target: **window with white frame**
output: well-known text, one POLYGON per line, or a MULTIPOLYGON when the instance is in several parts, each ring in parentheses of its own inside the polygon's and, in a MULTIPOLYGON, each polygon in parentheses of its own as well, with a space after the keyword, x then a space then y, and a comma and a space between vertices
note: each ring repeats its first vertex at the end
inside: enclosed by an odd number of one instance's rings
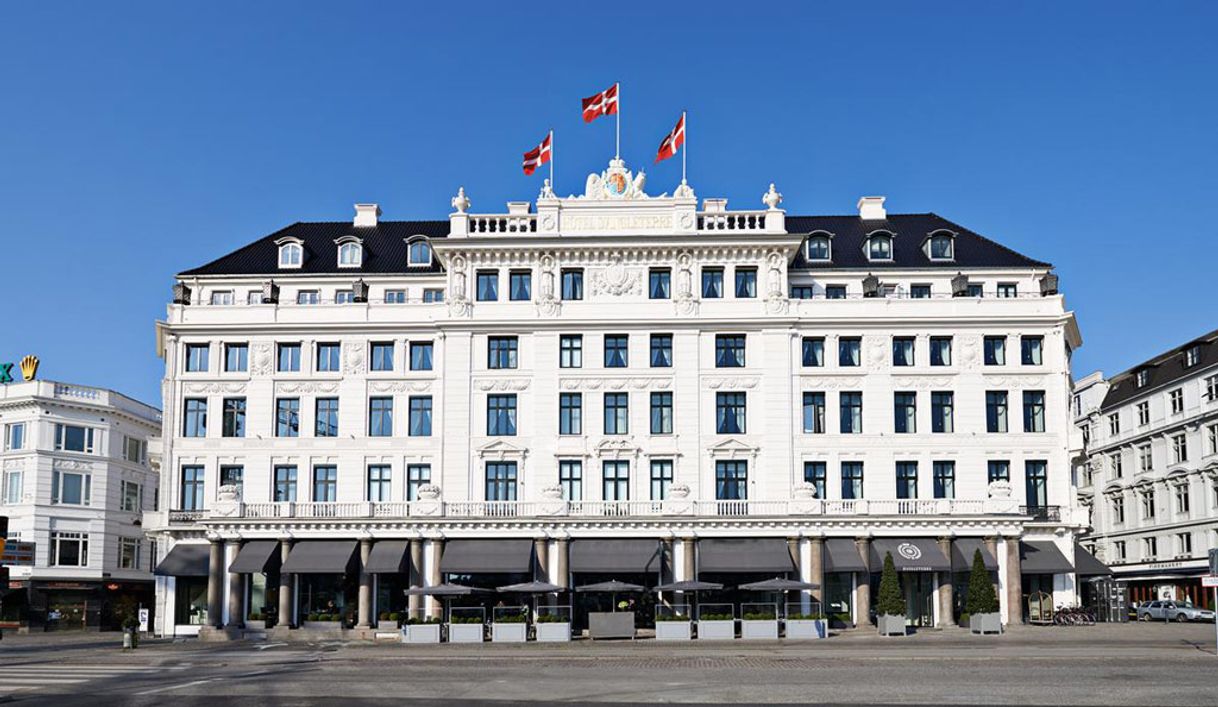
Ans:
POLYGON ((880 233, 872 235, 868 239, 868 259, 872 261, 890 261, 893 257, 893 248, 892 237, 887 234, 880 233))
POLYGON ((1157 555, 1157 538, 1153 537, 1148 537, 1143 539, 1143 553, 1144 559, 1154 559, 1157 555))
POLYGON ((407 302, 407 295, 405 290, 399 289, 391 289, 385 291, 384 302, 388 304, 403 304, 407 302))
POLYGON ((1124 524, 1125 520, 1125 508, 1124 497, 1121 495, 1114 495, 1111 499, 1112 520, 1114 524, 1124 524))
POLYGON ((318 290, 300 290, 297 294, 297 305, 316 305, 320 303, 320 294, 318 290))
POLYGON ((1145 370, 1140 370, 1135 373, 1135 387, 1140 388, 1145 387, 1149 381, 1149 371, 1144 369, 1145 370))
POLYGON ((1109 460, 1113 478, 1122 478, 1123 474, 1123 458, 1120 451, 1112 453, 1109 457, 1109 460))
POLYGON ((1207 401, 1212 402, 1218 401, 1218 375, 1205 378, 1206 390, 1206 395, 1207 401))
POLYGON ((147 443, 145 440, 129 436, 124 436, 124 459, 135 464, 143 464, 146 459, 146 453, 147 443))
POLYGON ((26 423, 21 422, 19 423, 10 423, 5 426, 4 451, 15 451, 25 449, 26 429, 26 423))
POLYGON ((1172 446, 1174 463, 1181 463, 1188 461, 1187 442, 1187 438, 1185 433, 1180 433, 1172 437, 1172 446))
POLYGON ((813 235, 806 241, 806 257, 808 261, 816 262, 829 261, 831 258, 830 237, 826 235, 813 235))
POLYGON ((1153 468, 1152 446, 1149 443, 1139 446, 1138 450, 1139 458, 1139 467, 1141 473, 1149 473, 1153 468))
POLYGON ((1184 367, 1190 367, 1196 365, 1200 359, 1200 345, 1192 345, 1184 351, 1184 367))
POLYGON ((432 252, 430 244, 425 240, 420 239, 411 241, 408 247, 408 266, 415 267, 425 267, 430 265, 432 260, 432 252))
POLYGON ((1142 516, 1143 520, 1152 520, 1156 517, 1155 494, 1154 489, 1147 489, 1141 493, 1141 498, 1142 516))
POLYGON ((1014 298, 1018 296, 1018 290, 1017 283, 1001 282, 996 285, 996 296, 1000 298, 1014 298))
POLYGON ((952 260, 954 257, 953 239, 951 235, 942 233, 931 236, 929 243, 929 248, 928 253, 931 260, 952 260))
POLYGON ((52 475, 51 503, 59 505, 76 505, 85 506, 90 505, 91 487, 91 473, 82 471, 55 470, 52 475))
POLYGON ((124 537, 118 539, 119 549, 119 569, 123 569, 136 570, 140 569, 142 550, 142 541, 137 538, 128 538, 124 537))
POLYGON ((300 268, 303 260, 303 251, 302 246, 298 243, 292 242, 284 243, 279 246, 279 267, 282 269, 300 268))
POLYGON ((230 306, 234 304, 234 292, 231 290, 217 290, 212 291, 210 301, 213 306, 230 306))
POLYGON ((1127 548, 1126 541, 1114 541, 1114 552, 1116 560, 1122 562, 1126 560, 1127 556, 1127 548))
POLYGON ((95 429, 88 427, 65 424, 55 424, 55 451, 68 451, 92 454, 95 450, 95 429))
POLYGON ((1136 408, 1139 426, 1145 426, 1150 423, 1149 403, 1145 401, 1138 403, 1136 408))
POLYGON ((69 567, 88 567, 88 541, 89 537, 88 533, 76 532, 54 531, 51 535, 51 545, 50 562, 52 566, 69 567))
POLYGON ((11 470, 4 473, 3 484, 4 482, 2 501, 6 504, 16 504, 22 502, 23 488, 23 472, 19 470, 11 470))
POLYGON ((1214 455, 1218 454, 1218 423, 1212 424, 1207 428, 1208 450, 1208 455, 1214 455))
POLYGON ((138 513, 142 511, 142 487, 140 483, 124 480, 121 483, 121 507, 124 512, 138 513))
POLYGON ((1184 408, 1183 389, 1176 389, 1169 392, 1170 410, 1172 414, 1179 414, 1183 412, 1184 408))
POLYGON ((1186 517, 1190 514, 1191 500, 1191 496, 1190 489, 1187 483, 1179 483, 1174 486, 1174 495, 1176 506, 1176 513, 1186 517))
POLYGON ((1108 415, 1109 431, 1110 436, 1116 436, 1120 434, 1120 419, 1119 412, 1115 412, 1108 415))
POLYGON ((362 266, 362 246, 356 242, 344 242, 338 246, 338 264, 340 268, 355 268, 362 266))
POLYGON ((335 293, 335 304, 349 304, 354 302, 354 290, 337 290, 335 293))
POLYGON ((1177 556, 1187 557, 1192 555, 1193 550, 1192 541, 1192 534, 1188 532, 1183 532, 1176 535, 1177 552, 1177 556))

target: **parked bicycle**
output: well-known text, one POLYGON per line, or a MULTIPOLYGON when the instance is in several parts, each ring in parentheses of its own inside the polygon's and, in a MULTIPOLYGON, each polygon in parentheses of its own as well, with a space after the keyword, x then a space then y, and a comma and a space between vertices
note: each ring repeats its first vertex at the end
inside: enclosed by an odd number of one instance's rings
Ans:
POLYGON ((1087 609, 1079 607, 1071 607, 1059 606, 1055 612, 1053 618, 1053 624, 1059 626, 1088 626, 1095 625, 1096 621, 1094 613, 1087 609))

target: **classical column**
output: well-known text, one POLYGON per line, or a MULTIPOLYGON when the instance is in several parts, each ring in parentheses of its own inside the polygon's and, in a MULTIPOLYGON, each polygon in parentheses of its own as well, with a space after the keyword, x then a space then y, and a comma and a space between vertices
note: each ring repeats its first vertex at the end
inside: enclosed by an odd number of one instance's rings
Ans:
MULTIPOLYGON (((988 536, 984 538, 984 543, 988 552, 994 559, 996 566, 1000 561, 998 549, 998 542, 999 538, 996 536, 988 536)), ((997 572, 995 572, 995 577, 993 585, 994 595, 997 599, 1000 595, 1001 588, 998 581, 997 572)))
MULTIPOLYGON (((442 583, 441 562, 444 545, 444 539, 436 538, 429 541, 430 551, 427 563, 428 575, 427 586, 436 586, 442 583)), ((439 602, 433 597, 426 597, 427 616, 432 617, 443 611, 439 602)))
POLYGON ((696 540, 691 537, 681 538, 683 553, 683 573, 682 580, 697 580, 696 567, 696 540))
POLYGON ((855 607, 856 625, 864 625, 870 621, 870 606, 871 608, 869 557, 871 539, 866 537, 855 538, 855 543, 861 558, 863 566, 868 570, 858 574, 855 595, 855 607))
MULTIPOLYGON (((226 626, 230 628, 240 628, 244 626, 245 611, 244 606, 245 587, 242 575, 238 573, 228 572, 228 621, 226 626)), ((228 551, 226 555, 230 564, 235 560, 242 543, 238 540, 228 540, 227 545, 228 551)))
POLYGON ((534 540, 534 552, 536 557, 537 571, 535 575, 537 581, 549 582, 549 565, 548 538, 538 538, 534 540))
MULTIPOLYGON (((415 538, 410 540, 409 550, 410 558, 408 584, 413 587, 420 587, 424 585, 423 560, 423 543, 421 539, 415 538)), ((411 618, 421 618, 420 603, 420 597, 416 595, 409 595, 408 600, 408 613, 411 618)))
POLYGON ((809 582, 819 585, 820 589, 814 590, 810 593, 817 601, 821 602, 821 612, 825 612, 824 600, 825 594, 824 581, 824 539, 820 537, 813 537, 809 539, 810 549, 809 563, 806 574, 809 582))
POLYGON ((556 539, 555 544, 556 563, 555 572, 556 576, 550 579, 552 583, 565 588, 569 588, 569 540, 565 537, 556 539))
POLYGON ((208 625, 218 628, 223 627, 224 546, 223 540, 217 538, 210 541, 209 571, 208 580, 208 625))
MULTIPOLYGON (((954 616, 954 597, 953 574, 949 567, 948 571, 939 573, 938 597, 939 601, 939 614, 938 627, 949 627, 957 625, 954 616)), ((947 559, 950 567, 952 556, 951 537, 940 537, 938 541, 939 549, 947 559)))
POLYGON ((1007 624, 1023 624, 1022 613, 1022 586, 1019 539, 1017 536, 1008 536, 1004 538, 1006 547, 1007 613, 1007 624))
MULTIPOLYGON (((295 624, 293 620, 294 606, 293 575, 280 571, 278 626, 291 627, 295 624)), ((292 546, 292 539, 285 538, 280 540, 281 567, 286 566, 292 546)))
POLYGON ((371 538, 361 538, 360 543, 359 589, 358 598, 358 622, 356 628, 372 628, 373 576, 366 570, 370 558, 373 542, 371 538))

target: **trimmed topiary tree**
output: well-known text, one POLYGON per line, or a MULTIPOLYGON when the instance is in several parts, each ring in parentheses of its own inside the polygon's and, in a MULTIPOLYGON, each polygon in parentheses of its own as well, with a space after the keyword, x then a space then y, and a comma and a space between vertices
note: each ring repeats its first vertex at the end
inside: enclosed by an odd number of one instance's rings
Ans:
POLYGON ((999 604, 989 572, 986 568, 981 551, 977 549, 974 554, 968 586, 966 605, 966 612, 971 616, 998 612, 999 604))
POLYGON ((901 616, 905 614, 905 602, 902 595, 894 562, 890 552, 885 554, 878 594, 877 609, 877 615, 901 616))

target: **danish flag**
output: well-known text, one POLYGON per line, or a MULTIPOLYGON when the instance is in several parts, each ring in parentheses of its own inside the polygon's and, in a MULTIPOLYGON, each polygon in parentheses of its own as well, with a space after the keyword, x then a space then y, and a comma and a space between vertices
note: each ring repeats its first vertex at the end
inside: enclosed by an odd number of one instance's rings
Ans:
POLYGON ((656 159, 656 163, 674 156, 685 143, 685 124, 686 120, 684 112, 682 116, 674 128, 664 139, 660 144, 656 159))
POLYGON ((523 170, 526 175, 531 175, 538 167, 551 161, 552 151, 552 130, 543 141, 538 146, 524 154, 523 159, 523 170))
POLYGON ((618 114, 618 106, 619 84, 615 83, 612 87, 590 97, 582 99, 583 122, 590 122, 601 116, 618 114))

